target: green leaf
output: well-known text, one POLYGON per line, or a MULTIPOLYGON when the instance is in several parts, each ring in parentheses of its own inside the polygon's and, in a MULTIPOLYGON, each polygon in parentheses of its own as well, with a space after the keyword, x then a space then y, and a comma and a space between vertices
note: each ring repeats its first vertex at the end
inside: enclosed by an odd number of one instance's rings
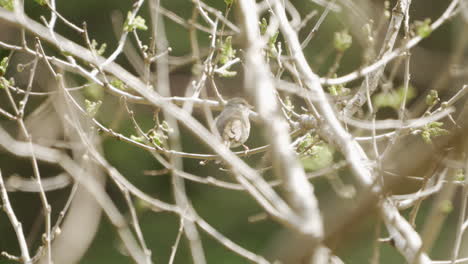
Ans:
MULTIPOLYGON (((344 96, 350 94, 350 89, 345 87, 344 84, 340 84, 336 85, 332 85, 328 87, 328 92, 329 90, 330 95, 335 96, 344 96)), ((333 77, 334 78, 336 78, 337 77, 335 73, 333 77)))
POLYGON ((453 211, 453 205, 451 201, 449 200, 444 200, 440 202, 439 207, 440 211, 445 214, 448 214, 453 211))
POLYGON ((463 181, 465 180, 465 176, 464 169, 457 169, 455 173, 455 177, 454 177, 456 181, 463 181))
POLYGON ((100 100, 95 102, 94 101, 90 101, 86 99, 85 100, 85 106, 86 111, 89 116, 94 117, 97 113, 102 103, 100 100))
POLYGON ((9 60, 8 57, 4 57, 0 62, 0 76, 4 76, 7 70, 9 60))
POLYGON ((91 43, 91 48, 95 50, 97 54, 101 56, 105 51, 107 47, 107 44, 105 43, 101 44, 101 45, 98 50, 97 48, 98 44, 96 40, 94 38, 91 43))
POLYGON ((437 90, 431 90, 427 96, 425 101, 428 106, 433 106, 439 102, 440 100, 437 90))
POLYGON ((262 35, 265 34, 266 30, 267 30, 268 24, 266 18, 262 18, 259 26, 260 26, 260 31, 262 35))
POLYGON ((236 50, 232 48, 232 36, 228 36, 225 40, 221 45, 220 50, 221 54, 220 55, 220 63, 223 65, 235 58, 236 50))
POLYGON ((431 135, 430 137, 430 132, 426 131, 423 131, 421 134, 421 136, 423 140, 426 144, 432 144, 431 135))
POLYGON ((172 131, 166 123, 166 127, 167 131, 163 131, 165 130, 162 128, 164 126, 165 120, 162 125, 159 127, 162 129, 156 129, 158 130, 152 129, 151 131, 148 135, 148 136, 154 144, 160 147, 162 147, 167 139, 168 139, 168 135, 167 137, 165 133, 169 133, 169 131, 173 132, 172 131))
POLYGON ((345 31, 337 32, 335 33, 334 38, 334 45, 335 49, 339 51, 339 52, 343 52, 349 48, 352 44, 352 36, 346 31, 348 30, 343 30, 345 31))
POLYGON ((97 51, 97 54, 101 56, 102 55, 103 55, 107 47, 107 45, 108 44, 104 43, 103 44, 102 43, 100 47, 97 51))
POLYGON ((129 11, 126 19, 124 25, 124 31, 129 32, 131 32, 135 30, 136 29, 142 30, 146 30, 148 29, 145 23, 145 18, 144 20, 141 16, 137 16, 132 19, 132 13, 129 11))
POLYGON ((270 47, 272 45, 274 46, 277 40, 277 38, 279 35, 279 31, 275 31, 277 32, 271 36, 268 43, 270 47))
POLYGON ((429 36, 432 32, 432 30, 430 26, 431 20, 430 18, 427 18, 423 21, 417 21, 415 22, 416 28, 416 34, 422 38, 425 38, 429 36))
POLYGON ((9 82, 6 78, 3 77, 0 77, 0 89, 7 89, 10 84, 10 80, 9 82))
MULTIPOLYGON (((266 53, 268 57, 274 57, 274 55, 278 53, 276 46, 277 39, 279 35, 279 31, 276 31, 269 39, 267 45, 266 53)), ((266 18, 262 18, 260 23, 259 24, 261 34, 263 35, 265 34, 268 27, 268 24, 266 18)))
POLYGON ((277 38, 279 35, 279 31, 278 31, 270 37, 267 46, 267 56, 270 57, 274 57, 278 52, 276 48, 276 44, 277 38))
MULTIPOLYGON (((385 107, 390 107, 395 109, 399 109, 404 99, 404 86, 400 86, 396 91, 383 92, 376 94, 373 98, 373 102, 374 106, 378 108, 385 107)), ((406 103, 412 99, 416 96, 415 88, 410 85, 408 88, 406 99, 406 103)))
POLYGON ((90 83, 83 89, 83 93, 86 98, 93 101, 97 101, 103 99, 104 93, 104 88, 100 85, 96 83, 92 82, 93 83, 90 83))
POLYGON ((374 104, 377 108, 386 107, 391 107, 397 109, 401 103, 401 98, 396 93, 392 92, 387 92, 389 93, 381 93, 377 94, 374 98, 374 104))
POLYGON ((309 153, 306 153, 312 148, 313 144, 316 144, 318 140, 315 138, 309 133, 308 133, 297 146, 297 152, 298 152, 305 155, 309 155, 309 153))
POLYGON ((334 162, 333 158, 334 150, 329 145, 325 144, 322 144, 324 143, 313 146, 312 149, 313 154, 301 160, 305 170, 308 171, 314 171, 331 166, 334 162))
POLYGON ((163 146, 164 135, 155 131, 153 131, 149 136, 153 143, 158 146, 161 147, 163 146))
POLYGON ((163 131, 167 132, 168 133, 172 133, 174 131, 173 128, 170 127, 168 123, 164 120, 162 123, 161 127, 163 131))
POLYGON ((0 0, 0 6, 4 8, 9 11, 13 11, 14 9, 14 3, 13 1, 15 0, 0 0))
MULTIPOLYGON (((223 65, 224 65, 235 58, 236 58, 236 50, 232 48, 232 36, 228 36, 220 46, 220 53, 219 62, 223 65)), ((222 72, 218 74, 223 77, 232 77, 237 75, 237 71, 229 71, 229 67, 225 68, 222 72)))
POLYGON ((431 122, 424 126, 421 133, 422 138, 426 144, 432 144, 432 138, 449 134, 448 130, 441 128, 444 124, 441 122, 431 122))
POLYGON ((120 79, 114 78, 115 79, 111 80, 110 84, 114 87, 123 91, 128 91, 128 88, 125 83, 123 83, 120 79))
POLYGON ((234 0, 224 0, 224 1, 227 6, 231 6, 233 4, 234 0))
POLYGON ((131 135, 130 138, 131 140, 144 144, 145 142, 145 137, 143 136, 137 136, 131 135))

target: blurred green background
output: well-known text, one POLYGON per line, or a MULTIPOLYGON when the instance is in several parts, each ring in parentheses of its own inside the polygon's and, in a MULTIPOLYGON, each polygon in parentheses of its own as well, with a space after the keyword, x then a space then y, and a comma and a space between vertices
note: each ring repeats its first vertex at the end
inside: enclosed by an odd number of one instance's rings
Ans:
MULTIPOLYGON (((261 212, 260 208, 246 192, 230 191, 187 181, 187 193, 198 213, 215 228, 240 245, 256 253, 270 255, 272 243, 284 228, 270 219, 252 223, 247 219, 261 212)), ((145 176, 142 171, 162 168, 149 154, 112 138, 103 139, 104 155, 126 178, 148 194, 168 202, 174 203, 169 175, 145 176)), ((57 8, 61 14, 79 26, 86 20, 91 38, 108 45, 106 56, 116 47, 116 36, 112 33, 111 12, 126 14, 133 2, 120 0, 87 0, 73 1, 57 1, 57 8)), ((136 201, 140 222, 148 247, 152 250, 154 263, 167 263, 179 227, 179 219, 173 214, 151 212, 136 201)), ((377 216, 371 211, 344 236, 335 249, 345 263, 370 263, 377 216)), ((131 259, 124 254, 114 227, 103 215, 98 232, 92 244, 80 263, 92 264, 107 263, 132 263, 131 259)), ((325 74, 333 62, 334 56, 330 49, 333 33, 346 27, 345 15, 331 13, 305 51, 313 68, 320 74, 325 74)), ((22 223, 31 249, 35 249, 40 242, 42 220, 40 199, 37 193, 11 192, 10 197, 16 214, 22 223)), ((452 47, 451 41, 457 38, 453 32, 457 29, 456 20, 443 27, 422 43, 422 47, 439 54, 450 54, 452 47)), ((327 217, 340 208, 348 206, 352 201, 336 198, 326 178, 313 181, 322 210, 327 217)), ((208 263, 249 263, 225 248, 200 230, 208 263)), ((431 255, 435 259, 448 258, 454 232, 458 208, 456 203, 455 208, 449 216, 431 255)), ((165 18, 167 35, 173 55, 183 55, 191 52, 187 30, 165 18)), ((2 151, 0 155, 0 165, 4 178, 16 173, 26 178, 32 174, 29 160, 13 157, 2 151)), ((19 255, 16 237, 5 213, 0 213, 0 250, 19 255)), ((437 18, 448 4, 443 1, 436 1, 428 5, 422 0, 417 0, 412 4, 411 13, 413 19, 421 20, 427 17, 437 18)), ((230 179, 226 173, 219 171, 213 163, 201 167, 197 160, 184 159, 184 166, 188 172, 198 175, 212 175, 226 180, 230 179)), ((345 54, 342 64, 338 71, 339 75, 352 71, 362 62, 362 48, 356 40, 349 52, 345 54)), ((186 85, 190 79, 191 65, 177 70, 171 74, 172 93, 182 96, 186 85)), ((119 108, 119 101, 111 95, 105 95, 104 104, 98 117, 104 124, 110 124, 119 108)), ((176 0, 161 0, 162 6, 185 18, 190 18, 193 6, 190 1, 176 0)), ((71 187, 47 193, 55 220, 65 202, 71 187)), ((219 79, 220 90, 227 96, 240 94, 242 90, 242 75, 230 80, 219 79)), ((134 106, 138 120, 146 130, 153 126, 153 111, 147 106, 134 106)), ((183 129, 183 145, 186 152, 208 152, 189 132, 183 129)), ((382 244, 381 263, 403 263, 404 261, 390 245, 382 244)), ((121 192, 109 179, 106 189, 122 211, 128 216, 128 212, 121 192)), ((182 240, 174 263, 192 263, 186 240, 182 240)), ((43 8, 31 0, 26 0, 26 11, 32 17, 49 16, 43 8)), ((308 1, 294 1, 303 16, 316 8, 321 15, 322 8, 308 1)), ((83 39, 59 22, 57 32, 81 44, 83 39)), ((258 129, 254 129, 248 143, 250 147, 261 146, 264 142, 258 129)), ((419 90, 424 90, 436 76, 427 75, 427 78, 416 79, 412 84, 419 90)), ((136 134, 130 121, 124 117, 118 131, 126 135, 136 134)), ((430 203, 425 201, 418 217, 418 231, 424 222, 430 203)), ((40 164, 44 177, 55 175, 59 170, 54 166, 40 164)), ((205 48, 210 41, 206 33, 198 33, 200 46, 205 48)), ((224 1, 211 0, 206 3, 221 10, 225 8, 224 1)), ((116 60, 128 69, 133 70, 123 55, 116 60)), ((149 20, 146 3, 139 15, 149 20)), ((344 171, 340 174, 346 183, 351 181, 348 172, 344 171)), ((442 65, 428 65, 431 69, 419 69, 430 73, 442 65)), ((14 124, 1 118, 3 126, 13 128, 14 124)), ((141 39, 147 43, 148 32, 140 32, 141 39)), ((251 157, 248 162, 255 164, 260 157, 251 157)), ((312 19, 306 28, 312 28, 317 19, 312 19)), ((0 264, 13 263, 4 258, 0 258, 0 264)), ((299 37, 303 38, 309 33, 305 29, 299 37)), ((195 116, 203 119, 201 113, 195 111, 195 116)), ((372 16, 376 19, 380 16, 378 11, 372 16)), ((39 103, 32 100, 31 105, 39 103)), ((331 222, 340 220, 331 218, 331 222)), ((4 50, 1 57, 7 54, 4 50)))

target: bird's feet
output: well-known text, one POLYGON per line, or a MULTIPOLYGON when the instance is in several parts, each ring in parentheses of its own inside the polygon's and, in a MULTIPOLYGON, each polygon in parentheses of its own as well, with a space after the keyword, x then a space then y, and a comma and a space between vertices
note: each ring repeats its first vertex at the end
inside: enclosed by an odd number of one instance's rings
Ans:
POLYGON ((244 155, 247 156, 248 156, 250 148, 249 150, 249 147, 244 144, 242 144, 242 145, 244 149, 244 155))

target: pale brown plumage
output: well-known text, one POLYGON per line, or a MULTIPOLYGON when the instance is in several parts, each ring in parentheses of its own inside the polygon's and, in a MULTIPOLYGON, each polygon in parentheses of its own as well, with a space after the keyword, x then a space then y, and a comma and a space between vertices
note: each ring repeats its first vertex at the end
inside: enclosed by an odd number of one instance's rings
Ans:
POLYGON ((233 98, 228 101, 225 107, 221 113, 216 117, 215 121, 216 127, 224 143, 227 147, 232 148, 237 147, 241 145, 248 139, 250 132, 250 124, 249 115, 251 106, 242 98, 233 98))

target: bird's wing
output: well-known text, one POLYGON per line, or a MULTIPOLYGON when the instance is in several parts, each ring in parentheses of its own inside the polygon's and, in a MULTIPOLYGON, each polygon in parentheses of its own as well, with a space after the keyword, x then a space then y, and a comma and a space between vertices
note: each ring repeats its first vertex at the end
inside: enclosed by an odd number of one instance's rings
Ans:
POLYGON ((226 138, 224 139, 231 141, 240 141, 242 133, 242 124, 241 120, 237 119, 235 119, 231 121, 225 126, 225 132, 224 134, 226 138))

